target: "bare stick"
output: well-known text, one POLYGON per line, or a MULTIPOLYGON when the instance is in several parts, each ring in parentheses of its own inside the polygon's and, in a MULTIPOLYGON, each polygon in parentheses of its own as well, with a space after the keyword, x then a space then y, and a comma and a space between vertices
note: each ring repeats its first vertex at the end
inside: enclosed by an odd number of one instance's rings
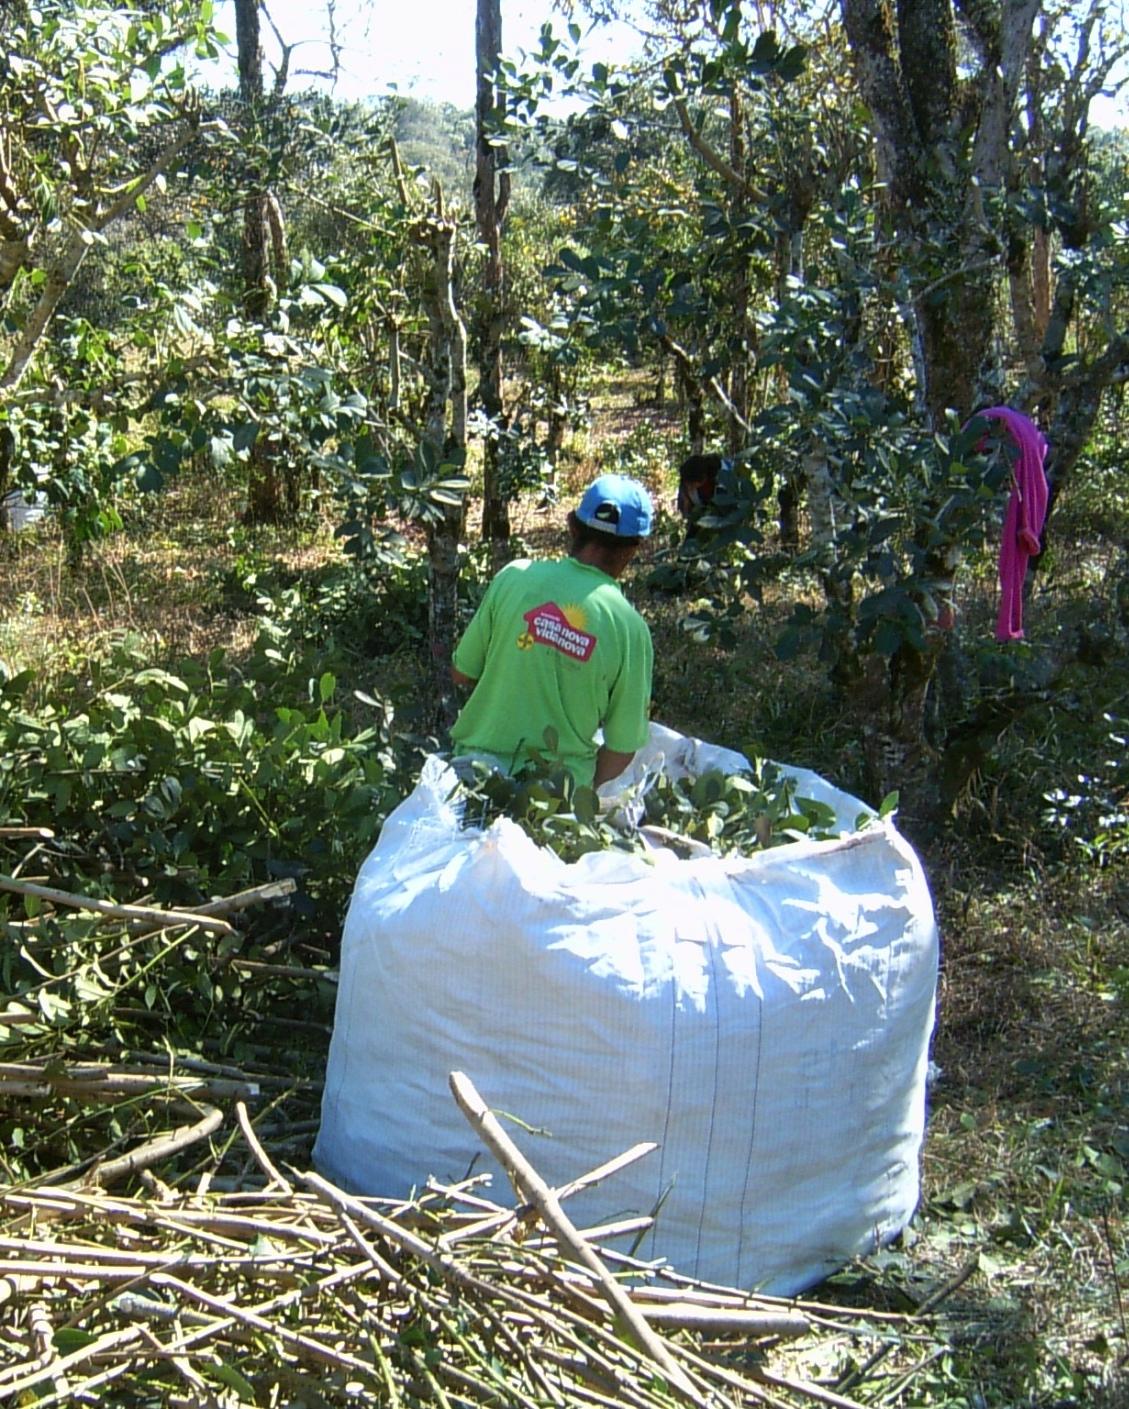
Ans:
MULTIPOLYGON (((18 1379, 4 1383, 0 1390, 3 1397, 19 1403, 22 1395, 53 1374, 59 1374, 98 1355, 140 1338, 140 1326, 131 1326, 104 1336, 84 1347, 56 1360, 48 1367, 40 1366, 28 1370, 18 1379)), ((22 1370, 26 1367, 12 1367, 22 1370)))
POLYGON ((653 824, 639 826, 639 834, 660 848, 667 848, 686 858, 693 857, 711 856, 715 854, 710 846, 689 837, 678 834, 666 828, 653 824))
POLYGON ((251 906, 292 895, 297 890, 297 882, 292 878, 284 878, 250 888, 227 897, 218 897, 197 907, 192 907, 192 912, 213 916, 218 916, 242 910, 251 906))
POLYGON ((338 1216, 355 1245, 371 1263, 379 1278, 393 1287, 399 1286, 401 1281, 400 1274, 384 1259, 364 1236, 353 1220, 342 1210, 338 1210, 338 1216))
POLYGON ((799 1313, 760 1311, 751 1309, 717 1308, 681 1303, 663 1304, 651 1303, 641 1308, 649 1325, 690 1329, 700 1333, 719 1334, 738 1334, 751 1337, 783 1336, 794 1337, 806 1334, 811 1329, 808 1320, 799 1313))
POLYGON ((377 1212, 361 1200, 346 1193, 313 1171, 301 1174, 303 1183, 318 1194, 334 1208, 339 1216, 350 1215, 358 1222, 374 1228, 391 1242, 444 1276, 482 1295, 489 1300, 500 1301, 521 1311, 540 1316, 544 1314, 545 1307, 527 1292, 490 1281, 469 1271, 448 1254, 426 1242, 415 1233, 377 1212))
POLYGON ((482 1282, 444 1252, 432 1246, 413 1232, 376 1212, 359 1199, 347 1194, 315 1172, 309 1171, 301 1176, 304 1183, 332 1205, 340 1216, 351 1215, 356 1221, 374 1228, 398 1246, 442 1274, 478 1290, 482 1282))
POLYGON ((762 1367, 756 1367, 751 1371, 757 1380, 777 1388, 786 1389, 827 1405, 834 1409, 863 1409, 859 1402, 807 1381, 791 1379, 769 1371, 762 1367))
MULTIPOLYGON (((241 1094, 258 1095, 260 1089, 291 1090, 302 1084, 301 1079, 291 1076, 275 1076, 259 1072, 250 1074, 240 1067, 189 1056, 179 1052, 171 1059, 177 1068, 183 1068, 187 1071, 232 1078, 245 1084, 246 1092, 241 1094)), ((170 1065, 170 1057, 168 1052, 155 1053, 141 1050, 128 1050, 122 1054, 132 1064, 155 1065, 167 1070, 170 1065)), ((311 1123, 311 1128, 316 1129, 319 1122, 311 1123)))
POLYGON ((275 1167, 264 1150, 254 1131, 244 1101, 236 1101, 236 1115, 243 1135, 261 1168, 267 1175, 270 1182, 278 1185, 288 1194, 293 1193, 293 1187, 275 1167))
MULTIPOLYGON (((239 892, 229 897, 218 897, 198 906, 188 907, 181 913, 216 918, 241 911, 255 905, 286 897, 294 893, 297 887, 293 878, 284 878, 239 892)), ((140 936, 153 932, 149 922, 134 921, 131 928, 136 927, 136 933, 140 936)))
POLYGON ((658 1146, 656 1142, 641 1142, 619 1155, 607 1161, 558 1189, 556 1196, 562 1200, 595 1185, 621 1171, 656 1150, 658 1146))
POLYGON ((183 1297, 261 1333, 272 1334, 297 1353, 333 1366, 351 1370, 367 1379, 377 1377, 377 1372, 373 1365, 347 1352, 341 1352, 313 1337, 293 1331, 279 1323, 273 1323, 258 1313, 244 1309, 223 1298, 211 1295, 192 1285, 172 1276, 162 1276, 154 1281, 176 1291, 183 1297))
MULTIPOLYGON (((177 1097, 203 1094, 218 1098, 258 1096, 258 1084, 250 1079, 241 1081, 219 1078, 154 1075, 116 1067, 85 1064, 54 1070, 38 1063, 0 1063, 0 1088, 11 1094, 39 1097, 54 1094, 110 1100, 147 1093, 177 1097)), ((0 1015, 0 1026, 5 1020, 0 1015)))
POLYGON ((578 1230, 586 1241, 597 1244, 607 1239, 645 1232, 654 1226, 655 1219, 649 1215, 642 1215, 618 1220, 593 1226, 587 1226, 578 1230))
MULTIPOLYGON (((641 1142, 622 1154, 606 1162, 556 1190, 557 1197, 562 1200, 598 1183, 627 1167, 657 1149, 655 1142, 641 1142)), ((513 1209, 498 1209, 482 1219, 453 1230, 439 1238, 440 1246, 450 1247, 466 1239, 500 1234, 514 1223, 527 1216, 532 1210, 528 1207, 513 1209)), ((647 1218, 645 1226, 649 1226, 653 1220, 647 1218)))
POLYGON ((190 911, 164 910, 154 907, 117 904, 32 883, 20 881, 0 873, 0 890, 27 895, 58 905, 88 911, 123 920, 148 920, 164 928, 193 925, 216 934, 232 934, 235 930, 226 921, 190 911))
POLYGON ((151 1165, 208 1137, 223 1123, 222 1111, 210 1107, 203 1118, 193 1125, 185 1125, 145 1143, 125 1155, 95 1167, 86 1178, 87 1182, 102 1185, 151 1165))
POLYGON ((450 1088, 459 1107, 498 1160, 516 1180, 524 1197, 534 1204, 547 1225, 593 1276, 613 1310, 630 1330, 636 1343, 663 1372, 672 1385, 689 1402, 703 1405, 705 1401, 663 1341, 650 1327, 621 1285, 614 1280, 590 1246, 579 1234, 563 1210, 557 1197, 509 1137, 465 1074, 453 1071, 449 1076, 450 1088))
MULTIPOLYGON (((204 1239, 215 1245, 241 1252, 247 1243, 259 1237, 304 1241, 327 1249, 339 1241, 339 1235, 310 1227, 308 1221, 292 1224, 225 1211, 184 1207, 162 1211, 134 1200, 115 1200, 75 1188, 59 1190, 41 1186, 30 1193, 0 1193, 5 1202, 27 1209, 37 1220, 50 1219, 55 1210, 64 1216, 80 1213, 99 1222, 122 1223, 163 1230, 175 1236, 204 1239), (220 1236, 221 1229, 234 1236, 220 1236)), ((303 1201, 302 1212, 305 1219, 322 1210, 320 1203, 303 1201)))

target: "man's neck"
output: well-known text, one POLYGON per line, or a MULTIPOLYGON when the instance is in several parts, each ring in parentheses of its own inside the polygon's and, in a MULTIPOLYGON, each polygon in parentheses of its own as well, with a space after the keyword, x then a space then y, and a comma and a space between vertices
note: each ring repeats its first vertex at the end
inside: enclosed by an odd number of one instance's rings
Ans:
POLYGON ((621 555, 608 550, 597 544, 588 544, 582 548, 574 550, 570 555, 577 561, 585 565, 592 566, 614 579, 618 579, 626 568, 626 564, 621 555))

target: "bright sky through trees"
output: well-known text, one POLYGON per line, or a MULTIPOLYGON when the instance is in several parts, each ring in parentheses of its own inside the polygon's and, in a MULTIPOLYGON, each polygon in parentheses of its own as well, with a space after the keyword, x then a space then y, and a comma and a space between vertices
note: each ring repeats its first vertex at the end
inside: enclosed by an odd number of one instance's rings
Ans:
MULTIPOLYGON (((340 48, 339 77, 333 90, 342 100, 381 95, 393 88, 402 94, 435 101, 448 101, 465 110, 474 106, 474 0, 309 0, 268 0, 267 11, 284 42, 295 47, 291 62, 290 92, 329 83, 308 76, 309 72, 328 72, 331 68, 329 9, 333 9, 335 34, 340 48)), ((536 47, 540 26, 548 20, 563 37, 567 21, 553 10, 551 0, 502 0, 503 40, 508 55, 536 47)), ((588 29, 582 41, 582 54, 587 61, 626 62, 638 52, 641 40, 631 27, 621 23, 588 29)), ((1100 127, 1129 125, 1127 93, 1124 88, 1116 98, 1098 97, 1091 107, 1091 120, 1100 127)), ((235 83, 234 18, 231 0, 216 0, 219 25, 231 40, 231 60, 217 73, 208 73, 209 81, 219 84, 235 83)), ((280 50, 269 22, 262 27, 268 59, 276 63, 280 50)), ((1124 77, 1124 63, 1116 73, 1124 77)))
MULTIPOLYGON (((401 94, 437 101, 449 101, 462 108, 473 107, 475 82, 475 0, 338 0, 333 7, 336 36, 340 47, 340 76, 333 92, 343 100, 384 94, 393 86, 401 94)), ((291 61, 290 91, 297 91, 315 82, 300 71, 328 72, 332 66, 326 0, 267 0, 267 11, 284 42, 296 46, 291 61)), ((549 19, 563 36, 567 21, 553 13, 550 0, 502 0, 503 36, 507 54, 535 47, 541 26, 549 19)), ((597 28, 584 39, 582 52, 589 61, 626 61, 638 46, 638 37, 625 24, 597 28)), ((217 4, 219 26, 231 39, 232 59, 221 82, 234 75, 234 17, 231 3, 217 4)), ((277 61, 279 47, 269 23, 263 24, 263 37, 269 62, 277 61)))

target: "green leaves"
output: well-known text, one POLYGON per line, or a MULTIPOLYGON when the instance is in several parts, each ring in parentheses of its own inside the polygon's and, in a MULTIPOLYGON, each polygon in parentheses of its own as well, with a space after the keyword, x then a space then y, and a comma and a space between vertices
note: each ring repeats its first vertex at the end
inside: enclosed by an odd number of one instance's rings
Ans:
POLYGON ((346 308, 348 301, 348 297, 344 290, 337 285, 319 282, 303 285, 298 294, 298 301, 302 304, 315 306, 328 304, 340 309, 346 308))
POLYGON ((461 473, 466 455, 461 449, 445 453, 429 441, 423 440, 417 446, 410 465, 400 467, 399 480, 398 509, 404 518, 424 523, 438 522, 442 517, 444 506, 460 505, 471 487, 470 480, 461 473))
POLYGON ((758 760, 750 772, 728 775, 711 769, 695 778, 675 780, 660 776, 644 799, 646 822, 705 843, 721 854, 735 852, 743 854, 803 838, 826 839, 837 836, 834 811, 825 804, 796 795, 794 782, 768 761, 758 760))
MULTIPOLYGON (((125 655, 93 669, 94 680, 61 711, 47 706, 34 716, 19 708, 16 691, 0 694, 0 817, 57 828, 79 858, 71 864, 147 876, 157 898, 174 903, 255 884, 284 873, 304 876, 305 904, 324 908, 327 924, 335 925, 353 874, 379 830, 385 812, 407 785, 392 774, 387 715, 378 715, 376 727, 353 729, 333 706, 338 678, 332 669, 312 672, 300 653, 277 651, 267 638, 238 672, 218 653, 203 668, 190 662, 178 673, 132 663, 125 655)), ((98 884, 92 876, 69 876, 73 889, 98 884)))
MULTIPOLYGON (((839 835, 832 807, 795 794, 795 783, 772 764, 759 760, 750 772, 727 775, 716 769, 678 780, 663 775, 652 781, 642 799, 643 825, 660 828, 662 833, 703 843, 719 854, 743 854, 801 839, 830 839, 839 835)), ((452 797, 462 811, 463 825, 486 828, 500 815, 517 822, 537 844, 551 849, 563 860, 571 863, 590 851, 614 849, 645 855, 653 848, 635 826, 622 820, 632 809, 632 802, 612 813, 600 811, 600 799, 593 789, 577 785, 568 770, 544 754, 508 775, 465 759, 458 763, 462 780, 452 797)), ((556 742, 545 738, 549 755, 556 749, 556 742)))
POLYGON ((547 846, 568 863, 587 853, 617 846, 622 850, 627 843, 599 814, 599 799, 592 788, 577 786, 569 770, 544 755, 508 776, 484 764, 466 762, 460 765, 464 778, 451 798, 461 810, 463 825, 487 828, 499 817, 506 816, 517 822, 538 845, 547 846))

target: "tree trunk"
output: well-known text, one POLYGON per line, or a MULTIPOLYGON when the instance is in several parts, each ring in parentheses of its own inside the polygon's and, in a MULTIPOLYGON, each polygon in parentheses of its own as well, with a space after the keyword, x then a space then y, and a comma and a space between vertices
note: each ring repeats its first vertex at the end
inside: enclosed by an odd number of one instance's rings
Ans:
MULTIPOLYGON (((486 251, 480 333, 479 394, 485 415, 500 431, 504 429, 502 342, 505 314, 501 235, 510 189, 506 148, 495 144, 494 135, 503 100, 496 90, 493 76, 501 55, 502 35, 500 0, 477 0, 476 27, 476 170, 474 186, 477 233, 486 251)), ((490 545, 492 562, 497 571, 509 557, 510 527, 507 498, 499 477, 501 442, 496 435, 487 435, 484 450, 483 535, 490 545)))
MULTIPOLYGON (((457 309, 454 292, 456 222, 444 214, 441 192, 437 192, 435 215, 419 223, 418 236, 431 252, 431 263, 424 282, 424 304, 428 320, 427 393, 424 438, 438 458, 455 454, 465 462, 467 422, 465 329, 457 309), (450 410, 450 430, 448 434, 448 406, 450 410)), ((428 524, 429 582, 429 633, 434 721, 438 728, 450 728, 458 711, 450 672, 450 665, 458 630, 458 601, 459 551, 465 516, 462 505, 443 505, 441 518, 428 524)))
MULTIPOLYGON (((249 189, 244 199, 241 262, 245 308, 249 317, 260 321, 269 311, 269 199, 260 171, 253 169, 249 173, 249 189)), ((249 141, 262 116, 264 93, 262 68, 264 63, 259 18, 259 0, 235 0, 240 103, 246 128, 245 139, 249 141)))
MULTIPOLYGON (((731 407, 727 422, 727 448, 731 457, 739 454, 746 442, 749 405, 749 362, 751 342, 749 259, 742 240, 738 240, 732 288, 734 326, 729 387, 731 407)), ((730 141, 730 166, 740 181, 730 184, 729 216, 732 230, 742 230, 745 224, 748 201, 744 106, 739 86, 734 83, 729 100, 730 141)), ((739 19, 740 0, 734 7, 739 19)))
MULTIPOLYGON (((797 228, 794 224, 777 231, 775 247, 776 304, 782 306, 786 297, 790 279, 801 275, 803 267, 803 229, 801 223, 797 228)), ((777 498, 778 520, 780 543, 785 550, 792 552, 799 550, 799 510, 801 499, 801 481, 799 476, 786 468, 778 481, 777 498)), ((790 373, 783 358, 773 372, 776 382, 776 395, 781 402, 787 399, 790 373)))
POLYGON ((0 425, 0 536, 9 531, 11 526, 7 512, 4 507, 4 502, 11 488, 12 472, 12 453, 14 445, 14 439, 10 430, 6 425, 0 425))
POLYGON ((676 380, 680 395, 681 404, 687 415, 687 430, 690 454, 703 454, 705 447, 705 393, 701 378, 689 354, 668 334, 661 334, 662 347, 675 359, 676 380))
MULTIPOLYGON (((254 162, 247 174, 248 188, 243 199, 243 218, 240 253, 244 313, 248 319, 260 323, 269 316, 271 302, 270 257, 270 195, 254 162)), ((248 145, 259 125, 264 107, 263 58, 258 0, 235 0, 235 8, 240 100, 248 145)), ((243 517, 251 524, 281 523, 287 516, 286 496, 278 463, 286 447, 268 445, 260 434, 250 448, 247 506, 243 517)))
POLYGON ((697 455, 704 453, 705 447, 705 403, 700 381, 681 368, 684 378, 684 391, 687 409, 687 430, 690 453, 697 455))
POLYGON ((389 322, 388 332, 389 338, 388 361, 389 390, 388 395, 388 414, 393 415, 399 412, 401 401, 401 348, 400 325, 398 320, 394 319, 389 322))
POLYGON ((555 360, 549 364, 548 375, 548 415, 546 429, 546 454, 549 461, 554 482, 559 458, 563 448, 568 419, 565 409, 565 380, 560 363, 555 360))
MULTIPOLYGON (((951 0, 900 0, 892 7, 879 0, 841 0, 844 24, 863 98, 870 110, 875 137, 878 179, 887 187, 888 217, 898 238, 903 264, 911 270, 918 255, 941 263, 940 275, 915 291, 909 309, 919 373, 919 393, 928 424, 943 432, 950 410, 963 420, 995 389, 995 277, 999 261, 984 203, 1004 196, 1010 169, 1009 135, 1039 0, 1011 0, 1004 6, 961 4, 974 74, 963 81, 957 64, 958 36, 951 0), (973 133, 970 160, 962 151, 968 130, 973 133)), ((870 750, 877 782, 884 786, 894 772, 924 809, 931 791, 931 761, 925 728, 928 689, 946 638, 943 631, 926 628, 921 649, 906 641, 892 660, 887 675, 888 692, 870 750)), ((926 620, 926 582, 948 582, 950 599, 939 602, 946 619, 951 612, 951 585, 959 565, 959 544, 932 545, 922 565, 922 620, 926 620)), ((924 503, 921 520, 926 523, 942 506, 924 503)))
POLYGON ((289 252, 284 217, 280 203, 273 192, 267 192, 266 218, 269 235, 274 284, 276 289, 282 288, 287 282, 289 275, 289 252))

